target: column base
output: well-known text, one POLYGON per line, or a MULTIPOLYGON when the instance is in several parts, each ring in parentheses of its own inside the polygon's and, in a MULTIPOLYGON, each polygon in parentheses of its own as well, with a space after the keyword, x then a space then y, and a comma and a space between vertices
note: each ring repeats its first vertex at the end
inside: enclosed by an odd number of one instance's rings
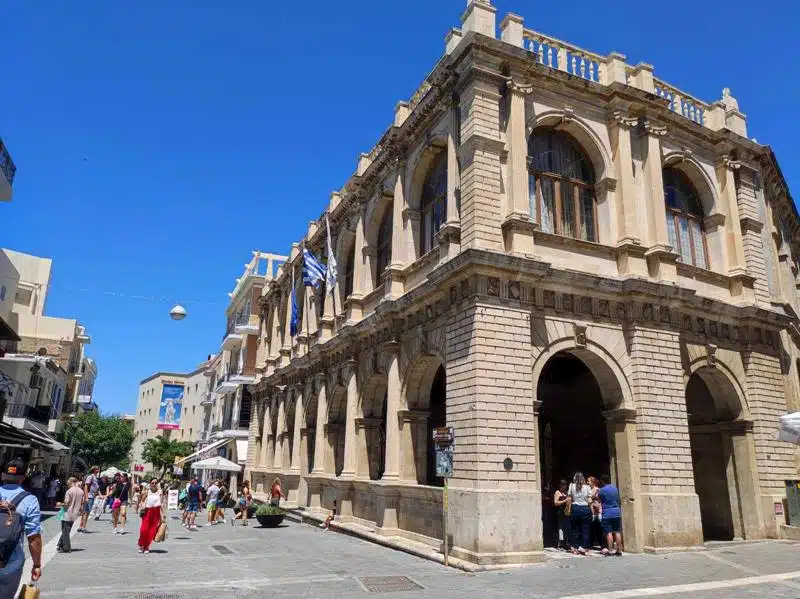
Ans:
POLYGON ((687 550, 698 548, 703 548, 703 537, 699 501, 698 496, 694 493, 642 493, 641 499, 645 525, 644 552, 653 552, 687 550))
POLYGON ((535 250, 534 233, 538 228, 538 224, 532 221, 528 215, 519 213, 512 213, 507 216, 502 223, 501 227, 503 234, 505 249, 509 253, 528 256, 533 256, 535 250))

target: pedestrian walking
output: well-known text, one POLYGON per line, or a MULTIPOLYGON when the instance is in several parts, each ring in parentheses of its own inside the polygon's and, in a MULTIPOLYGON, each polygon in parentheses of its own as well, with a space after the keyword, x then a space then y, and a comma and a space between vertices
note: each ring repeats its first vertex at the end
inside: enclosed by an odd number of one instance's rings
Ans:
POLYGON ((110 492, 109 487, 113 485, 109 480, 107 476, 102 476, 98 484, 98 494, 96 495, 91 514, 95 521, 99 521, 102 514, 105 513, 110 492))
POLYGON ((225 523, 225 507, 229 497, 228 491, 225 485, 221 482, 219 492, 216 503, 216 508, 215 521, 218 522, 225 523))
POLYGON ((20 458, 15 458, 6 463, 2 470, 0 492, 0 511, 8 524, 0 535, 0 598, 14 598, 22 578, 25 561, 23 538, 27 537, 30 554, 32 561, 31 580, 35 582, 40 578, 42 572, 41 563, 42 546, 40 506, 35 496, 25 491, 20 485, 25 477, 26 463, 20 458), (11 536, 14 532, 19 536, 11 536))
POLYGON ((576 472, 568 490, 568 494, 571 501, 571 509, 570 522, 572 533, 572 552, 577 554, 586 555, 586 548, 590 546, 590 534, 592 515, 590 506, 591 498, 591 488, 586 482, 581 472, 576 472))
POLYGON ((569 486, 566 480, 561 479, 555 492, 553 502, 557 510, 558 536, 557 548, 569 551, 571 547, 571 537, 570 516, 571 510, 568 511, 569 500, 568 489, 569 486))
POLYGON ((201 488, 197 478, 193 478, 186 491, 186 510, 187 514, 186 523, 186 527, 190 530, 195 531, 197 530, 196 521, 196 517, 202 499, 201 488))
POLYGON ((237 506, 239 510, 235 517, 230 520, 233 527, 235 525, 235 521, 241 519, 244 526, 248 526, 248 511, 252 502, 252 496, 249 488, 249 484, 245 481, 237 500, 237 506))
POLYGON ((216 524, 217 505, 220 491, 220 484, 218 480, 215 480, 207 490, 207 507, 208 521, 211 526, 216 524))
POLYGON ((67 482, 68 489, 65 495, 63 503, 57 506, 63 508, 64 512, 61 524, 61 534, 57 546, 57 551, 63 553, 70 553, 72 549, 70 535, 74 522, 80 519, 83 506, 83 491, 78 484, 78 480, 74 477, 70 477, 67 482))
POLYGON ((130 492, 130 484, 127 474, 117 475, 119 477, 114 486, 112 507, 112 522, 114 534, 125 534, 125 529, 130 492))
POLYGON ((46 475, 38 468, 36 468, 30 477, 30 488, 31 492, 36 498, 40 506, 40 510, 45 504, 46 494, 45 495, 46 479, 46 475))
POLYGON ((153 478, 150 482, 149 487, 142 504, 143 511, 140 528, 140 534, 138 542, 138 549, 139 553, 149 554, 151 545, 155 537, 162 520, 162 494, 157 479, 153 478))
POLYGON ((610 476, 603 474, 600 479, 602 486, 598 492, 598 496, 602 505, 602 518, 601 522, 606 538, 606 546, 603 550, 603 555, 612 555, 621 556, 623 551, 620 498, 619 491, 616 486, 611 483, 610 476), (614 550, 614 544, 616 544, 616 550, 614 550))
POLYGON ((83 512, 78 532, 87 532, 87 528, 88 520, 92 512, 94 505, 94 501, 99 491, 100 480, 98 475, 100 471, 99 467, 93 466, 89 474, 84 481, 84 503, 83 512))
POLYGON ((60 488, 61 482, 57 475, 52 477, 48 484, 47 489, 47 503, 48 507, 52 507, 56 505, 56 497, 60 488))
POLYGON ((270 504, 274 506, 279 506, 281 497, 282 498, 287 501, 287 496, 283 493, 282 488, 282 483, 279 477, 276 477, 273 481, 271 486, 270 493, 270 504))

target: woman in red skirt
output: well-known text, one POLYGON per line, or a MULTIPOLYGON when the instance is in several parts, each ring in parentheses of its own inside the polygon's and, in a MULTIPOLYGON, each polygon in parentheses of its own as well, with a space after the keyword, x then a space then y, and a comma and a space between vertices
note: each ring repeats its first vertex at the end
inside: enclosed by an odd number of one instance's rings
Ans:
POLYGON ((138 543, 139 553, 149 554, 151 545, 155 537, 161 523, 162 515, 162 496, 156 479, 152 479, 146 496, 139 505, 145 510, 141 519, 140 534, 138 543))

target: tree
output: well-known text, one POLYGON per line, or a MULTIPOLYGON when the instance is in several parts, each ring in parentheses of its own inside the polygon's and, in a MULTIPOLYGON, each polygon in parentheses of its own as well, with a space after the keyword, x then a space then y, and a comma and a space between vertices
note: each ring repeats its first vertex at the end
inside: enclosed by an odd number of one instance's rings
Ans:
POLYGON ((147 462, 151 463, 156 471, 161 471, 161 475, 157 478, 162 478, 169 467, 173 465, 176 457, 182 457, 190 455, 194 450, 193 443, 172 440, 164 436, 160 436, 146 440, 143 446, 142 459, 147 462))
POLYGON ((79 414, 70 423, 66 429, 65 435, 66 443, 72 446, 72 454, 84 460, 89 467, 96 465, 103 469, 112 466, 122 467, 128 462, 134 438, 133 431, 129 423, 116 415, 101 415, 94 411, 79 414))

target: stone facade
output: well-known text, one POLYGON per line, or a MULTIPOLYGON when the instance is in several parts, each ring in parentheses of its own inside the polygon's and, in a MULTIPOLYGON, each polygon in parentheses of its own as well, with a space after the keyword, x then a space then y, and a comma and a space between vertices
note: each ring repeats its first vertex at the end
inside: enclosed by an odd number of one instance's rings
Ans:
POLYGON ((607 470, 621 489, 626 547, 633 551, 657 551, 700 546, 705 538, 764 538, 778 535, 773 504, 781 499, 784 478, 797 476, 795 449, 774 439, 778 416, 797 406, 800 393, 796 276, 800 223, 771 150, 746 138, 746 121, 728 90, 714 104, 705 104, 654 78, 650 65, 629 66, 622 55, 598 56, 524 28, 522 17, 507 15, 497 40, 495 9, 489 0, 470 0, 460 28, 447 35, 446 54, 411 100, 397 105, 395 121, 307 233, 302 243, 319 257, 332 247, 340 273, 333 293, 302 286, 300 244, 261 297, 260 382, 250 387, 255 398, 246 475, 260 494, 280 475, 292 502, 321 517, 336 505, 338 523, 357 532, 438 548, 442 537, 443 488, 431 470, 431 428, 446 425, 456 429, 454 476, 449 481, 448 529, 454 557, 480 565, 537 561, 547 543, 552 484, 577 469, 607 470), (298 335, 290 335, 290 287, 294 279, 301 318, 298 335), (563 442, 569 437, 593 439, 582 456, 563 442))

